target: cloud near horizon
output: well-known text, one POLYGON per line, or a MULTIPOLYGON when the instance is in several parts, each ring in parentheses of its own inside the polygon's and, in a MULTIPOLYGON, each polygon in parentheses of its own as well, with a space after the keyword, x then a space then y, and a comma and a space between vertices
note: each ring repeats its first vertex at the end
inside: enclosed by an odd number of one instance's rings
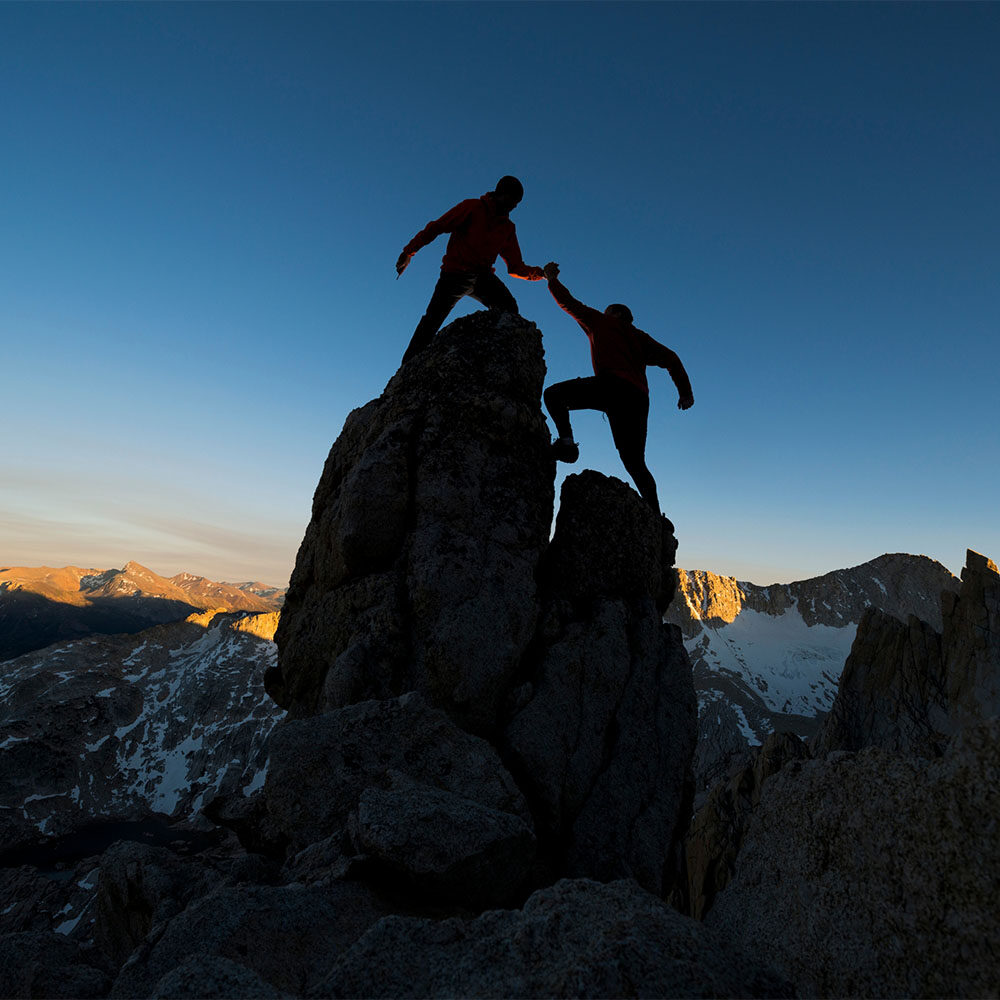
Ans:
POLYGON ((221 523, 130 511, 110 515, 84 509, 67 512, 67 518, 46 517, 0 507, 0 534, 6 539, 0 559, 6 566, 74 566, 99 569, 120 568, 130 561, 139 562, 163 577, 188 572, 222 582, 257 580, 279 588, 287 585, 301 532, 296 536, 289 525, 260 524, 256 529, 236 530, 221 523))

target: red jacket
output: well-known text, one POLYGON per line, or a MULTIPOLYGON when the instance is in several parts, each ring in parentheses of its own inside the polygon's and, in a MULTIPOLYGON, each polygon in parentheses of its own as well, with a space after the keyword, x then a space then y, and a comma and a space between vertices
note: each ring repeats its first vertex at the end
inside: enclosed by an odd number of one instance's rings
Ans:
POLYGON ((590 341, 592 362, 595 374, 612 374, 625 379, 648 394, 649 390, 645 372, 646 365, 666 368, 672 378, 681 398, 693 395, 688 376, 677 354, 631 324, 609 316, 577 301, 557 278, 548 281, 549 289, 558 304, 579 323, 590 341))
POLYGON ((420 249, 445 232, 451 233, 442 262, 442 271, 448 272, 495 271, 493 266, 498 255, 507 263, 508 274, 528 280, 539 280, 545 276, 541 268, 526 265, 523 261, 514 223, 507 217, 496 213, 489 193, 477 199, 464 200, 436 220, 429 222, 404 248, 403 252, 411 257, 420 249))

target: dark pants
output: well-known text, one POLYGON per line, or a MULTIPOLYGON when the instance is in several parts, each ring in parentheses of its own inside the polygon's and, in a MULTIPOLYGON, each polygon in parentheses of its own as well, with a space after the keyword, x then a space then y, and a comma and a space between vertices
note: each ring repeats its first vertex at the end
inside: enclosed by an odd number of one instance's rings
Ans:
POLYGON ((473 272, 441 272, 425 314, 419 322, 403 357, 404 363, 427 346, 457 302, 467 294, 488 308, 517 313, 518 309, 515 299, 505 285, 491 270, 473 272))
POLYGON ((626 470, 633 480, 640 494, 656 512, 660 512, 655 481, 645 463, 645 450, 649 404, 648 396, 639 388, 627 381, 614 375, 606 374, 591 377, 574 379, 550 385, 544 392, 544 401, 561 437, 572 437, 569 410, 592 409, 606 413, 610 424, 614 442, 626 470))

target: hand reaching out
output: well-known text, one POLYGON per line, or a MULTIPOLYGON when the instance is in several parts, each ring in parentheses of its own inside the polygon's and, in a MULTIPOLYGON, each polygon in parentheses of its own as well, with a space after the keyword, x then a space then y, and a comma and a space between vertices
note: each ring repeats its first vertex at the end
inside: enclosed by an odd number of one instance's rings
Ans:
POLYGON ((554 262, 550 262, 543 266, 544 275, 547 280, 551 280, 558 277, 559 273, 559 265, 554 262))
POLYGON ((410 262, 411 256, 404 251, 400 255, 395 265, 397 273, 397 277, 403 273, 410 262))
POLYGON ((693 406, 694 400, 693 395, 687 395, 680 398, 677 405, 679 409, 686 410, 693 406))

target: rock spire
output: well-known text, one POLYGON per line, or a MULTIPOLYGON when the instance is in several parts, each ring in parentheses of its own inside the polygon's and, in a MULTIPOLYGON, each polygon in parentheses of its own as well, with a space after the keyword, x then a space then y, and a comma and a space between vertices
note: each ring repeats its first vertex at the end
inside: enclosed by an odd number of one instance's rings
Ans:
POLYGON ((661 612, 674 592, 674 538, 631 488, 592 471, 568 477, 551 542, 554 469, 540 399, 545 370, 539 330, 518 317, 481 312, 454 322, 390 381, 381 397, 351 413, 326 462, 276 635, 280 663, 267 677, 268 691, 290 714, 273 738, 258 835, 293 853, 336 833, 372 867, 431 885, 427 859, 403 858, 400 846, 378 841, 371 824, 393 804, 416 822, 452 809, 476 814, 476 860, 462 859, 469 846, 452 845, 455 865, 482 875, 464 888, 473 903, 491 879, 514 890, 564 875, 609 879, 630 876, 657 893, 669 882, 690 806, 696 708, 690 668, 678 628, 661 624, 661 612))

